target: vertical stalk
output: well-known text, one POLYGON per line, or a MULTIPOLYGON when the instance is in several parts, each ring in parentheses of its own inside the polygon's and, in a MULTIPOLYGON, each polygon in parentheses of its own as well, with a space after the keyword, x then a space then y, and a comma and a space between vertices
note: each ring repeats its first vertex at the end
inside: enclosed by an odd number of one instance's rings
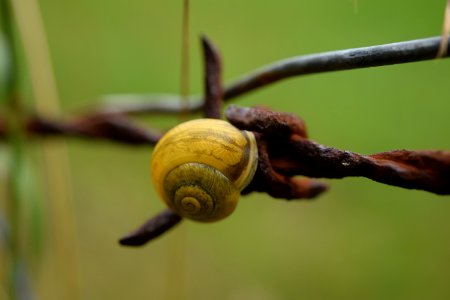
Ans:
POLYGON ((13 19, 10 5, 8 0, 0 0, 1 7, 0 7, 2 26, 5 36, 5 41, 8 52, 8 61, 5 91, 6 100, 5 103, 7 111, 7 121, 9 129, 8 138, 10 150, 7 183, 8 192, 7 207, 7 216, 10 230, 8 243, 9 249, 8 254, 8 265, 9 269, 8 284, 8 293, 11 299, 17 299, 19 294, 18 285, 20 270, 20 266, 23 254, 21 250, 20 241, 21 224, 20 215, 21 206, 22 202, 19 184, 23 160, 23 149, 24 139, 21 125, 23 118, 22 106, 18 94, 18 74, 17 55, 13 24, 13 19))
MULTIPOLYGON (((182 299, 185 295, 185 275, 186 243, 186 228, 182 226, 172 238, 169 244, 165 289, 163 295, 163 299, 170 300, 182 299), (173 283, 175 282, 177 283, 175 289, 173 283)), ((189 99, 189 28, 189 0, 183 0, 182 17, 182 23, 181 34, 182 38, 181 49, 180 93, 182 104, 181 118, 185 117, 188 113, 189 99)))
POLYGON ((181 59, 180 82, 180 93, 182 101, 182 116, 186 114, 188 110, 189 103, 189 71, 190 67, 189 60, 189 0, 183 0, 182 20, 181 37, 181 59))
POLYGON ((441 58, 445 57, 448 51, 448 40, 450 37, 450 0, 447 0, 447 3, 444 12, 444 16, 442 34, 442 40, 438 51, 437 58, 441 58))
MULTIPOLYGON (((55 273, 54 278, 59 284, 54 287, 59 287, 62 299, 78 299, 79 287, 78 252, 75 231, 75 223, 72 206, 72 191, 69 176, 70 175, 65 141, 46 141, 41 144, 43 162, 42 170, 47 186, 47 197, 51 212, 50 217, 53 254, 51 261, 55 273)), ((20 35, 23 42, 27 64, 30 75, 31 82, 36 109, 40 116, 55 116, 60 114, 59 99, 51 63, 47 41, 39 6, 36 0, 13 0, 13 7, 20 35)))

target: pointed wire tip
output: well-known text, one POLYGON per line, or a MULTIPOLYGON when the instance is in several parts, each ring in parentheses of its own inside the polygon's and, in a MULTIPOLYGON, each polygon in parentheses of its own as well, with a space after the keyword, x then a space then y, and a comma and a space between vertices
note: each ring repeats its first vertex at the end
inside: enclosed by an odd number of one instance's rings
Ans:
POLYGON ((209 39, 206 34, 202 33, 199 35, 199 37, 202 43, 206 43, 210 44, 211 43, 209 39))
POLYGON ((207 54, 215 57, 219 57, 220 55, 220 53, 218 49, 211 40, 206 34, 200 34, 200 39, 203 47, 205 51, 210 52, 207 54))
POLYGON ((148 220, 134 231, 126 235, 119 240, 119 244, 125 246, 141 246, 165 233, 172 228, 182 220, 182 217, 168 209, 164 211, 153 217, 148 220))

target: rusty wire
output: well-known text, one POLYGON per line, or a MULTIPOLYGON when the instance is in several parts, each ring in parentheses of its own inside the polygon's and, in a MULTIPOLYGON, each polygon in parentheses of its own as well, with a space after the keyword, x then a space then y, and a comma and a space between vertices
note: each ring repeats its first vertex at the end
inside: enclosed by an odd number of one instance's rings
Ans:
MULTIPOLYGON (((432 37, 423 39, 366 47, 335 51, 295 57, 279 61, 263 67, 241 78, 230 84, 223 89, 223 100, 227 101, 252 91, 291 77, 318 73, 380 66, 430 60, 435 58, 443 37, 432 37)), ((146 96, 138 95, 110 95, 103 98, 106 102, 87 114, 74 120, 53 120, 39 116, 30 116, 26 125, 27 132, 33 135, 69 135, 92 138, 113 140, 121 143, 142 144, 155 144, 158 138, 138 138, 130 141, 126 135, 131 134, 135 131, 151 131, 150 135, 159 136, 154 130, 139 128, 129 120, 122 119, 119 115, 158 114, 178 114, 183 111, 198 112, 202 111, 204 103, 209 103, 192 96, 187 104, 180 101, 180 97, 175 95, 150 95, 146 96), (117 134, 111 134, 109 129, 116 126, 121 127, 125 126, 131 129, 123 131, 124 137, 117 134), (47 125, 53 129, 48 130, 47 125), (127 101, 119 101, 123 98, 127 101)), ((5 122, 0 119, 0 137, 4 138, 7 131, 5 122)), ((443 58, 448 58, 450 55, 448 51, 443 58)), ((446 44, 450 48, 450 38, 446 44)))
POLYGON ((363 155, 322 145, 307 138, 306 131, 303 121, 291 114, 274 112, 266 108, 257 107, 253 108, 241 108, 232 105, 226 112, 227 119, 234 125, 241 129, 257 132, 257 139, 260 157, 259 169, 254 179, 244 192, 263 191, 274 197, 288 199, 311 198, 322 192, 325 188, 315 181, 309 181, 307 184, 292 176, 301 175, 316 178, 341 178, 353 176, 365 177, 378 182, 409 189, 417 189, 443 195, 450 195, 450 151, 440 151, 426 150, 422 151, 402 150, 397 150, 369 155, 363 155), (278 186, 278 182, 287 186, 281 189, 278 186))
MULTIPOLYGON (((230 106, 226 112, 226 118, 237 128, 254 132, 258 147, 258 165, 255 176, 242 193, 263 192, 273 197, 289 200, 308 199, 314 198, 327 190, 328 185, 314 178, 341 178, 351 176, 362 176, 383 183, 410 189, 419 189, 439 194, 450 194, 450 151, 414 151, 402 150, 387 152, 366 156, 321 145, 308 139, 306 126, 302 119, 292 114, 276 112, 263 107, 245 108, 230 106)), ((219 118, 222 104, 222 92, 220 78, 220 57, 217 51, 205 38, 203 44, 205 59, 206 79, 204 114, 206 117, 219 118)), ((183 219, 167 208, 118 241, 124 246, 140 246, 166 232, 183 219)))
MULTIPOLYGON (((294 57, 278 61, 258 69, 226 86, 223 92, 223 100, 227 101, 288 78, 319 73, 400 64, 435 59, 441 45, 446 45, 450 49, 450 39, 441 43, 443 37, 433 37, 421 39, 380 45, 335 51, 294 57)), ((100 113, 111 112, 136 115, 153 113, 162 114, 177 114, 186 109, 185 105, 180 102, 180 97, 175 95, 150 95, 146 96, 124 95, 124 102, 116 101, 122 97, 118 95, 110 95, 104 99, 114 100, 109 106, 107 101, 97 109, 100 113)), ((194 96, 190 101, 187 109, 191 112, 202 112, 204 104, 209 102, 194 96)), ((450 57, 450 51, 447 52, 438 58, 446 58, 450 57)))
MULTIPOLYGON (((420 151, 398 150, 369 155, 362 155, 325 146, 309 139, 303 120, 292 114, 276 112, 263 107, 245 108, 230 106, 226 113, 226 118, 238 128, 253 131, 257 139, 259 155, 257 171, 251 183, 242 193, 263 192, 275 198, 290 199, 308 199, 316 197, 327 189, 328 185, 314 178, 342 178, 350 176, 361 176, 383 183, 409 189, 417 189, 443 195, 450 195, 450 151, 420 151)), ((304 56, 275 63, 263 68, 223 89, 221 85, 221 61, 217 49, 205 38, 202 43, 205 57, 205 102, 190 102, 188 110, 197 111, 202 109, 205 117, 220 118, 223 100, 229 99, 289 77, 322 72, 353 69, 417 61, 434 58, 438 50, 440 38, 426 39, 304 56)), ((155 145, 163 133, 139 125, 130 119, 126 114, 147 113, 172 113, 179 112, 187 108, 182 104, 170 100, 166 102, 154 103, 142 106, 138 103, 128 105, 120 105, 116 108, 106 107, 71 120, 54 120, 40 116, 30 116, 24 124, 26 131, 33 136, 70 136, 113 141, 124 144, 137 145, 155 145)), ((165 210, 147 221, 137 229, 120 240, 122 245, 139 246, 159 236, 180 222, 182 218, 169 210, 165 210)), ((9 131, 6 125, 0 119, 0 137, 5 137, 9 131)))
MULTIPOLYGON (((37 116, 29 116, 24 125, 26 132, 33 137, 52 137, 59 136, 76 137, 99 140, 108 140, 124 144, 137 145, 154 145, 161 138, 162 133, 152 129, 143 127, 137 124, 130 119, 123 115, 111 113, 109 114, 90 114, 69 120, 59 120, 37 116)), ((3 121, 0 119, 0 139, 7 136, 8 129, 3 121)))

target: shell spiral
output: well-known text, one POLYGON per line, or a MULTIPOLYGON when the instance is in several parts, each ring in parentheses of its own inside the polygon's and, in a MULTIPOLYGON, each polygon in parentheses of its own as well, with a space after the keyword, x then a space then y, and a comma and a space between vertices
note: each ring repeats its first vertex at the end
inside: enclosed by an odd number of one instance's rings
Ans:
POLYGON ((233 212, 237 204, 241 190, 246 187, 253 177, 256 170, 258 156, 255 138, 251 132, 241 131, 226 121, 213 119, 198 119, 180 124, 166 133, 156 146, 151 161, 151 174, 154 186, 162 199, 173 211, 184 217, 198 221, 207 222, 217 221, 226 217, 233 212))

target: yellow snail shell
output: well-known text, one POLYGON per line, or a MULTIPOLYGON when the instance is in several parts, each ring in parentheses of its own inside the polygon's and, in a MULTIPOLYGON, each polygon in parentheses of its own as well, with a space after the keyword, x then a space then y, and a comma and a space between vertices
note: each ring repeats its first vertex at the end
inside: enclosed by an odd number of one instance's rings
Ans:
POLYGON ((154 150, 151 162, 151 174, 154 186, 162 199, 170 209, 181 216, 198 221, 209 222, 220 220, 231 214, 235 208, 240 195, 240 191, 246 187, 253 177, 256 170, 258 155, 256 143, 253 133, 246 131, 241 131, 226 121, 214 119, 197 119, 180 124, 166 133, 157 144, 154 150))

